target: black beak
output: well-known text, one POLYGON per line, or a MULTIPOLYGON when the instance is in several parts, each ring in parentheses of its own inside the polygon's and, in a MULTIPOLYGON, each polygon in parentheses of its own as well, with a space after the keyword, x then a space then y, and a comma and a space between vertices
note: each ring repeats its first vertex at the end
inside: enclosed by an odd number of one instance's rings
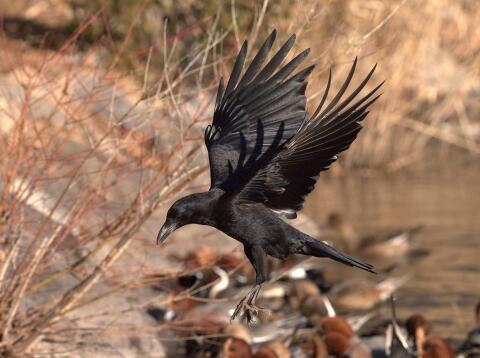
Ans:
POLYGON ((157 236, 156 242, 157 244, 158 245, 164 242, 167 237, 174 231, 181 226, 179 223, 170 221, 166 221, 165 223, 160 230, 157 236))

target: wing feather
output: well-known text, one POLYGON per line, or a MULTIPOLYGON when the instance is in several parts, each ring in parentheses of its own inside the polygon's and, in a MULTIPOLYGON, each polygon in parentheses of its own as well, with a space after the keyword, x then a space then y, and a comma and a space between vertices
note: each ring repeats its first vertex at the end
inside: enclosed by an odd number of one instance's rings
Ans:
POLYGON ((211 188, 221 188, 241 201, 258 202, 292 219, 302 207, 305 197, 312 191, 321 172, 327 169, 336 160, 339 153, 349 148, 361 129, 361 123, 369 113, 368 108, 380 97, 377 93, 383 82, 358 99, 370 80, 376 65, 345 99, 346 93, 353 79, 358 60, 356 58, 339 91, 328 101, 332 78, 330 70, 326 87, 319 104, 310 118, 306 115, 306 100, 305 93, 308 77, 315 66, 309 66, 294 73, 309 53, 308 49, 301 52, 286 64, 282 64, 295 43, 295 35, 291 36, 267 62, 267 58, 276 38, 276 31, 272 31, 244 72, 248 43, 244 42, 238 54, 226 87, 221 78, 216 98, 213 121, 205 130, 205 141, 209 155, 211 174, 211 188))
MULTIPOLYGON (((245 41, 244 42, 239 53, 237 57, 231 74, 224 95, 226 96, 230 95, 233 91, 240 77, 241 72, 242 72, 247 53, 248 43, 249 42, 245 41)), ((228 102, 223 102, 226 103, 228 102)))
POLYGON ((354 101, 365 87, 373 75, 375 66, 347 98, 341 101, 352 81, 357 63, 356 58, 351 69, 339 91, 322 112, 322 107, 326 103, 331 83, 331 73, 330 71, 326 88, 319 105, 311 119, 307 119, 295 135, 267 161, 258 164, 249 179, 242 184, 242 188, 238 195, 240 200, 261 202, 276 212, 288 212, 290 217, 295 217, 294 213, 302 208, 306 195, 312 191, 321 171, 326 170, 336 160, 339 153, 347 149, 355 139, 362 127, 361 123, 369 113, 368 108, 380 97, 377 93, 383 82, 370 91, 359 100, 354 101))
POLYGON ((270 36, 266 40, 252 61, 238 85, 238 88, 242 88, 252 80, 258 72, 266 59, 268 54, 271 49, 276 37, 276 30, 273 30, 270 36))
POLYGON ((295 35, 291 36, 267 63, 268 55, 275 41, 276 31, 273 30, 244 72, 248 46, 245 41, 237 57, 225 89, 221 79, 216 97, 213 121, 205 130, 205 141, 209 154, 211 174, 211 188, 221 188, 226 191, 236 192, 241 182, 248 177, 255 166, 293 137, 304 121, 306 102, 305 91, 307 83, 306 79, 313 69, 313 65, 294 73, 308 54, 307 49, 282 66, 282 64, 295 42, 295 35))

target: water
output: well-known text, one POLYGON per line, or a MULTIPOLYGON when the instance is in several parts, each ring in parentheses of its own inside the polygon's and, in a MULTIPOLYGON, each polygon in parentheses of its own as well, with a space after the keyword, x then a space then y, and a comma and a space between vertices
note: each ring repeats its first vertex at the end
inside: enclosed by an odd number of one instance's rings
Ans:
POLYGON ((416 236, 422 247, 431 251, 430 255, 407 265, 403 268, 413 276, 398 292, 398 314, 401 319, 419 311, 433 323, 433 333, 461 339, 474 323, 473 310, 480 297, 480 166, 470 159, 447 167, 443 170, 433 169, 425 169, 407 174, 361 179, 320 179, 325 185, 319 184, 312 196, 307 200, 305 212, 317 222, 324 221, 329 212, 336 211, 344 213, 359 233, 369 233, 390 228, 410 227, 419 224, 425 225, 424 230, 416 236))

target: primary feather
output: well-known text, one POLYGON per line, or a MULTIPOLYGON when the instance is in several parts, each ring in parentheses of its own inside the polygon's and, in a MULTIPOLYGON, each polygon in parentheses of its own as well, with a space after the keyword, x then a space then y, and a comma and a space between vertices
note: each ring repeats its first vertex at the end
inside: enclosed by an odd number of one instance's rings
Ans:
POLYGON ((274 30, 262 46, 242 77, 248 45, 245 41, 240 51, 225 90, 221 79, 216 101, 213 123, 206 128, 205 141, 208 149, 211 169, 211 188, 220 188, 237 196, 239 200, 262 203, 271 209, 290 218, 296 217, 296 212, 301 210, 305 198, 313 189, 321 171, 326 170, 337 158, 337 154, 347 149, 356 137, 361 128, 360 122, 368 115, 368 108, 378 97, 377 92, 382 83, 359 99, 354 101, 369 81, 374 71, 375 66, 360 84, 342 101, 354 75, 357 63, 357 58, 339 91, 325 107, 331 84, 331 71, 323 97, 311 118, 307 115, 305 91, 308 76, 312 70, 312 65, 292 75, 308 54, 308 50, 302 52, 285 65, 280 66, 294 44, 295 36, 291 37, 262 69, 277 34, 274 30))
POLYGON ((368 114, 368 107, 380 96, 376 94, 382 83, 369 92, 362 98, 353 103, 352 102, 364 87, 372 75, 375 67, 370 72, 364 80, 352 93, 349 97, 339 104, 338 103, 347 89, 355 70, 356 60, 341 89, 323 112, 319 113, 323 103, 316 110, 314 116, 310 119, 306 116, 304 122, 299 131, 258 170, 250 179, 241 192, 241 196, 246 199, 259 198, 257 190, 262 191, 262 202, 272 209, 283 211, 301 211, 305 197, 312 191, 321 171, 326 170, 337 159, 337 155, 348 148, 357 136, 362 127, 360 123, 368 114))
POLYGON ((295 36, 291 36, 287 41, 265 66, 263 66, 277 34, 273 31, 242 76, 248 46, 246 41, 241 47, 225 90, 221 79, 218 91, 212 124, 205 129, 205 141, 209 154, 211 173, 211 188, 220 188, 226 191, 235 191, 243 180, 247 178, 256 162, 284 144, 297 132, 304 120, 306 102, 305 91, 307 83, 306 78, 313 68, 311 66, 295 74, 291 75, 308 54, 308 50, 301 53, 282 67, 281 64, 290 51, 295 41, 295 36))

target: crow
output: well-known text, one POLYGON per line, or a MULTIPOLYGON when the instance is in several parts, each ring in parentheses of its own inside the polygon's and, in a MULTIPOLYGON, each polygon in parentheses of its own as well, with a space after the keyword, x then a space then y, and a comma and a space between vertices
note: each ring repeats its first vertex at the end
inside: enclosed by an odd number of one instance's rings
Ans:
POLYGON ((324 257, 374 273, 373 266, 341 253, 326 243, 315 239, 296 229, 282 219, 294 219, 298 211, 302 209, 305 198, 313 189, 321 171, 327 170, 337 158, 337 154, 347 149, 356 137, 361 128, 360 122, 368 115, 367 109, 379 96, 377 92, 383 82, 358 100, 357 97, 372 76, 376 65, 352 93, 342 100, 355 72, 356 58, 345 81, 336 95, 327 102, 332 76, 331 69, 323 96, 313 115, 309 116, 306 110, 306 96, 307 78, 314 69, 313 65, 293 73, 307 56, 309 49, 303 51, 284 65, 284 60, 292 48, 296 38, 294 33, 265 64, 276 37, 275 29, 265 41, 248 67, 244 70, 248 44, 244 42, 237 56, 226 88, 222 77, 217 91, 212 124, 205 128, 205 141, 210 164, 211 185, 208 192, 190 194, 176 201, 168 210, 166 220, 157 236, 157 244, 161 243, 175 230, 187 224, 210 225, 243 244, 245 254, 255 269, 256 275, 255 285, 237 306, 232 316, 232 320, 240 314, 249 321, 262 310, 254 304, 262 285, 268 278, 266 267, 267 255, 280 259, 296 254, 324 257))

